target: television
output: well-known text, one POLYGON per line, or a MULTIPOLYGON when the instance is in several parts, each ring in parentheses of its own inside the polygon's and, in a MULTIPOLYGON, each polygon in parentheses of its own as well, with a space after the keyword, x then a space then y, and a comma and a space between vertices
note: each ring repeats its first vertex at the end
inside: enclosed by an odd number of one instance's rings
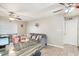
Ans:
POLYGON ((4 46, 9 44, 10 42, 9 38, 7 37, 0 37, 0 46, 4 46))

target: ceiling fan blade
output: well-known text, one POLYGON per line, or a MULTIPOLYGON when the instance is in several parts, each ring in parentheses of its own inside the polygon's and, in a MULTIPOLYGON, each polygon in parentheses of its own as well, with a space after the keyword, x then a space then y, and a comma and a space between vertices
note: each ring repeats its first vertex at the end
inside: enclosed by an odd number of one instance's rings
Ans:
POLYGON ((66 7, 72 7, 73 3, 58 3, 65 6, 66 7))
POLYGON ((64 3, 60 3, 58 4, 65 5, 64 3))
POLYGON ((15 18, 18 20, 23 20, 20 18, 15 18))
POLYGON ((58 10, 52 12, 55 13, 62 11, 64 9, 60 9, 58 10))
POLYGON ((10 11, 9 14, 9 16, 15 17, 16 16, 14 12, 10 11))
POLYGON ((13 14, 15 13, 11 11, 8 13, 13 14))
POLYGON ((58 4, 65 6, 63 7, 68 7, 64 4, 66 3, 60 3, 58 4))

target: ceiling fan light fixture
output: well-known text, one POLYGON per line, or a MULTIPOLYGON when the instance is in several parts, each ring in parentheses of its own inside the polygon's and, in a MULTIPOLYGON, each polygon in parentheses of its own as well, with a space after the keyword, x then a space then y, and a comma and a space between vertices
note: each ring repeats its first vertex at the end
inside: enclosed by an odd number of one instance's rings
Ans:
POLYGON ((74 7, 70 8, 70 9, 69 13, 70 12, 74 11, 74 7))
POLYGON ((67 13, 71 13, 70 12, 74 11, 74 7, 69 8, 65 9, 66 14, 67 13))
POLYGON ((66 14, 68 11, 68 9, 65 9, 66 14))
POLYGON ((13 18, 10 17, 9 20, 13 20, 12 21, 17 19, 13 18))

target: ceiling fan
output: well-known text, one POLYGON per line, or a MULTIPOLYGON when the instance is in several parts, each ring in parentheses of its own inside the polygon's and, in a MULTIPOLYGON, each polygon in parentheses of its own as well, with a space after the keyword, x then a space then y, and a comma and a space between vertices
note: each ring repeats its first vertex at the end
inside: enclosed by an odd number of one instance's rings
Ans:
POLYGON ((23 20, 13 12, 9 12, 9 20, 23 20))
POLYGON ((73 3, 59 3, 59 4, 64 6, 65 8, 66 9, 61 8, 63 9, 59 9, 55 11, 52 12, 55 13, 59 12, 63 10, 67 10, 66 13, 69 13, 70 10, 73 5, 73 3))

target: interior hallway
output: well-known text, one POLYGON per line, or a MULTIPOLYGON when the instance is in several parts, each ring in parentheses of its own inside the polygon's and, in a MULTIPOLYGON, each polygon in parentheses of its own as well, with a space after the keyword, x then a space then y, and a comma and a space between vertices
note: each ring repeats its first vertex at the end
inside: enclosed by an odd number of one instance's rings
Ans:
POLYGON ((79 56, 79 48, 75 47, 77 46, 69 45, 64 45, 64 48, 60 48, 51 46, 48 46, 41 50, 42 54, 42 56, 79 56))

